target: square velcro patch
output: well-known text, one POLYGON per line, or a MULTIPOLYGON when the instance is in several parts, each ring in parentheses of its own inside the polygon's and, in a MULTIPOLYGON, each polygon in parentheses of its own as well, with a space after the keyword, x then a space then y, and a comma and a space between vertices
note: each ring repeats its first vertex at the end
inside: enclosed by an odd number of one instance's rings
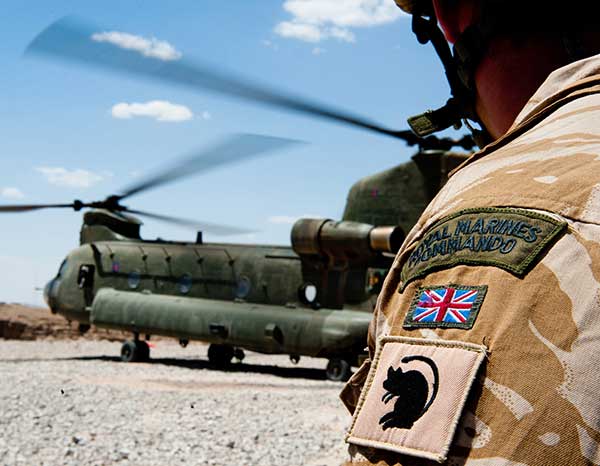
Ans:
POLYGON ((418 289, 407 313, 403 326, 405 328, 417 328, 421 327, 438 328, 457 328, 468 329, 472 328, 487 291, 487 286, 470 286, 449 284, 451 285, 422 287, 418 289))
POLYGON ((378 340, 375 356, 361 396, 354 414, 352 424, 346 438, 349 443, 365 447, 371 447, 441 462, 446 460, 448 451, 470 389, 486 353, 485 346, 457 341, 434 340, 392 336, 384 336, 378 340))

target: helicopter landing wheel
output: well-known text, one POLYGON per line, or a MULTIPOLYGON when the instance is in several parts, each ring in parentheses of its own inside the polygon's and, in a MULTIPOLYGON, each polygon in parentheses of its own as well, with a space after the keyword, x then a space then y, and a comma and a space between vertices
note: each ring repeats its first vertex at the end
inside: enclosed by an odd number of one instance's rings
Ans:
POLYGON ((135 341, 128 340, 123 343, 121 350, 121 361, 126 362, 135 362, 139 359, 138 349, 135 341))
POLYGON ((235 348, 234 351, 233 356, 238 362, 242 362, 243 361, 245 357, 245 353, 243 349, 239 348, 235 348))
POLYGON ((137 340, 128 340, 123 343, 121 350, 121 361, 126 362, 143 362, 148 360, 150 355, 150 349, 148 345, 145 341, 137 340))
POLYGON ((300 355, 297 355, 293 354, 289 356, 289 358, 292 363, 292 364, 297 365, 299 362, 301 358, 300 355))
POLYGON ((219 344, 210 344, 208 351, 208 359, 211 364, 217 368, 226 368, 231 362, 234 356, 234 349, 232 346, 219 344))
POLYGON ((326 369, 326 376, 328 380, 335 381, 347 381, 350 377, 352 373, 350 364, 344 359, 335 358, 329 360, 326 369))

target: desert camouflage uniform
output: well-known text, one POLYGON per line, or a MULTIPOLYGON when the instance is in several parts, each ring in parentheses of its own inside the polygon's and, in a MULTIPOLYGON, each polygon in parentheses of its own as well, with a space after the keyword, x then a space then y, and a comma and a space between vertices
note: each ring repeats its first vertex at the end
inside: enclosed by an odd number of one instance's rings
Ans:
POLYGON ((470 158, 450 179, 409 234, 384 285, 369 333, 371 359, 350 380, 341 397, 355 415, 349 436, 351 464, 447 465, 490 466, 552 465, 569 466, 600 464, 600 55, 570 64, 553 72, 520 113, 508 133, 470 158), (430 407, 410 428, 394 427, 383 415, 392 409, 393 392, 381 383, 396 367, 414 368, 427 378, 430 407), (453 327, 451 315, 440 322, 439 314, 411 327, 432 306, 430 296, 435 301, 463 287, 462 293, 479 293, 476 301, 471 300, 471 321, 453 327), (411 352, 427 355, 439 366, 439 394, 434 402, 433 373, 420 361, 405 364, 400 361, 411 352), (386 353, 377 354, 385 336, 400 336, 386 353), (504 243, 493 244, 493 233, 504 243), (421 342, 428 351, 419 353, 421 342), (439 404, 434 418, 430 412, 439 404))

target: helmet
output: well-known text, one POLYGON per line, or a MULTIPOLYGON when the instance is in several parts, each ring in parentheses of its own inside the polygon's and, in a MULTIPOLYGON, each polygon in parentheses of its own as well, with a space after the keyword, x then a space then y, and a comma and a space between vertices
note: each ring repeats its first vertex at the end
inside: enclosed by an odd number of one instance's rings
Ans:
POLYGON ((405 12, 409 14, 413 14, 417 7, 421 9, 421 11, 430 12, 433 8, 431 0, 395 0, 396 4, 400 8, 405 12))
MULTIPOLYGON (((516 33, 551 32, 558 35, 571 62, 590 55, 589 51, 583 50, 577 35, 584 30, 598 31, 600 7, 597 3, 586 0, 574 0, 569 8, 551 6, 543 0, 481 0, 480 20, 465 29, 457 39, 451 51, 442 32, 439 28, 432 0, 395 0, 398 7, 412 15, 412 28, 420 43, 432 42, 443 64, 450 85, 452 96, 446 105, 439 109, 409 118, 408 123, 417 135, 422 136, 445 129, 453 125, 457 127, 464 121, 473 120, 484 128, 474 110, 474 104, 476 92, 474 78, 478 64, 485 54, 490 41, 495 35, 505 32, 516 33)), ((484 131, 470 129, 474 132, 475 139, 480 146, 490 141, 489 135, 484 131)))

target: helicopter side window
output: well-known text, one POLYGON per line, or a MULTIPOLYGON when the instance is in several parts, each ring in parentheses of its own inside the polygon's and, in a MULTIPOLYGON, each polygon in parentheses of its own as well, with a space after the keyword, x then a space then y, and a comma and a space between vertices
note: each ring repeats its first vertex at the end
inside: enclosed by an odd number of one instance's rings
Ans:
POLYGON ((237 281, 235 290, 235 294, 236 298, 241 299, 246 298, 249 294, 251 290, 251 283, 250 279, 246 276, 240 276, 237 281))
POLYGON ((80 289, 89 288, 93 288, 94 271, 95 269, 93 265, 84 264, 80 266, 77 281, 78 286, 80 289))
POLYGON ((181 294, 188 294, 190 291, 193 285, 193 279, 191 275, 186 273, 187 274, 182 275, 178 281, 178 287, 181 294))
POLYGON ((129 273, 128 278, 128 285, 130 289, 136 289, 139 287, 141 280, 141 273, 137 269, 129 273))
POLYGON ((298 291, 298 295, 299 299, 303 304, 313 306, 317 304, 318 291, 317 287, 313 284, 309 282, 306 282, 299 287, 298 291))

